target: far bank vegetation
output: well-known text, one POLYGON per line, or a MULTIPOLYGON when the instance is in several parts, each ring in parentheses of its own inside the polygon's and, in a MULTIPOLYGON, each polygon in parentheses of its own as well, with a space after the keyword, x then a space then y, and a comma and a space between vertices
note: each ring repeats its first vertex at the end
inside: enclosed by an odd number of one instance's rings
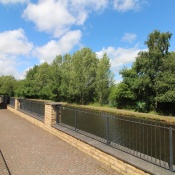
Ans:
POLYGON ((169 52, 170 40, 173 35, 169 32, 161 32, 156 30, 149 34, 145 43, 148 47, 148 51, 138 53, 136 59, 131 68, 123 68, 120 72, 123 79, 119 84, 114 84, 114 75, 111 70, 110 59, 106 53, 100 60, 90 48, 84 48, 77 51, 73 54, 60 55, 55 58, 51 64, 46 63, 46 62, 40 65, 36 65, 27 71, 25 78, 22 80, 17 80, 12 76, 0 76, 0 94, 8 94, 11 96, 58 101, 87 105, 88 104, 97 104, 100 106, 109 106, 117 108, 147 113, 153 111, 156 113, 166 115, 175 115, 175 52, 169 52))

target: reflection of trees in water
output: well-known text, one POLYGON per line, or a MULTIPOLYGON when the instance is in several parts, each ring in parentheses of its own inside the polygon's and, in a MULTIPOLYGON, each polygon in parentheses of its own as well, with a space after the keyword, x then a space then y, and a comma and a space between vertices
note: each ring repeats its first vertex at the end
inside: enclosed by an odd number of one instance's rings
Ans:
MULTIPOLYGON (((126 151, 129 150, 133 152, 133 150, 135 155, 139 156, 143 155, 149 157, 150 161, 154 158, 162 160, 169 163, 169 126, 158 123, 153 123, 143 120, 139 120, 133 119, 129 120, 125 118, 108 115, 109 118, 108 123, 109 123, 108 130, 109 141, 111 146, 118 147, 119 145, 125 148, 126 151)), ((107 128, 106 124, 107 120, 107 115, 99 112, 93 112, 89 111, 77 110, 76 113, 76 127, 77 129, 104 139, 107 139, 107 128)), ((62 111, 62 122, 68 125, 75 127, 75 109, 67 109, 62 111)), ((173 141, 174 148, 173 148, 175 152, 175 138, 173 141)), ((173 129, 173 136, 175 135, 175 131, 173 129)), ((174 157, 174 163, 175 161, 175 155, 174 157)))

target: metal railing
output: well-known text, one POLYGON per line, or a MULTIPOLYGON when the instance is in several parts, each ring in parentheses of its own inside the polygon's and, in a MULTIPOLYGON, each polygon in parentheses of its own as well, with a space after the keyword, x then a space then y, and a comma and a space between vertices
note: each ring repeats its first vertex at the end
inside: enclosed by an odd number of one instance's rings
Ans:
POLYGON ((19 100, 19 104, 20 102, 18 109, 19 110, 26 112, 32 115, 33 116, 43 120, 44 119, 45 111, 45 106, 44 102, 39 102, 30 100, 20 99, 19 100))
POLYGON ((67 127, 90 137, 98 140, 112 147, 116 148, 140 158, 167 169, 171 171, 175 171, 175 139, 172 138, 175 137, 175 131, 174 127, 163 124, 156 122, 152 122, 145 120, 123 117, 116 116, 105 113, 88 110, 76 109, 77 108, 67 107, 62 106, 57 109, 60 110, 61 115, 57 117, 57 124, 67 127))
POLYGON ((10 96, 9 105, 14 108, 15 108, 15 98, 11 97, 10 96))
POLYGON ((4 102, 3 101, 3 95, 0 95, 0 103, 4 102))

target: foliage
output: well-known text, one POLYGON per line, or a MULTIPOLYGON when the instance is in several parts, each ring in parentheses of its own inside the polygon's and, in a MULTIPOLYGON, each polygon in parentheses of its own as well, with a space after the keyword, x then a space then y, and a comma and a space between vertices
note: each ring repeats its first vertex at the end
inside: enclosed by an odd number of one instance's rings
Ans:
POLYGON ((94 103, 99 103, 100 105, 104 105, 110 102, 110 105, 119 108, 130 109, 142 112, 156 111, 157 112, 169 115, 174 115, 175 111, 174 107, 175 103, 175 52, 169 52, 170 42, 172 35, 170 32, 161 32, 156 30, 149 34, 145 43, 149 50, 138 53, 136 60, 130 68, 124 68, 120 71, 123 81, 116 85, 114 83, 114 77, 111 71, 109 59, 106 53, 104 54, 102 59, 98 59, 95 53, 89 48, 84 48, 75 52, 73 55, 67 54, 63 56, 61 54, 55 58, 51 64, 45 63, 38 66, 35 66, 27 71, 26 76, 24 80, 15 80, 13 76, 4 76, 0 77, 0 94, 6 94, 32 98, 36 98, 67 102, 83 104, 94 103))
POLYGON ((81 104, 85 104, 92 101, 93 100, 95 85, 95 80, 97 67, 97 63, 98 61, 96 57, 95 53, 92 52, 91 49, 87 48, 83 48, 83 49, 74 53, 72 57, 72 62, 74 77, 74 88, 73 86, 75 93, 75 100, 76 102, 81 104))
POLYGON ((169 40, 171 39, 172 33, 168 32, 164 33, 160 33, 160 31, 156 30, 153 31, 155 32, 150 33, 148 37, 148 40, 144 42, 146 43, 145 44, 148 46, 149 52, 154 52, 156 51, 161 52, 162 56, 168 54, 168 52, 170 45, 169 40))
POLYGON ((104 103, 108 103, 108 97, 110 92, 110 88, 113 83, 113 76, 110 70, 110 66, 109 59, 105 53, 102 59, 98 59, 93 51, 89 48, 84 48, 77 51, 72 55, 68 54, 64 55, 65 56, 60 55, 55 58, 51 64, 46 63, 46 62, 38 66, 37 65, 30 69, 26 72, 26 76, 24 80, 17 80, 18 84, 14 90, 15 94, 20 97, 35 98, 52 100, 57 101, 63 101, 82 104, 93 103, 95 98, 102 106, 104 103))
MULTIPOLYGON (((148 51, 140 52, 136 58, 136 60, 132 66, 130 70, 125 68, 120 72, 123 78, 123 80, 120 84, 118 89, 118 93, 116 101, 119 101, 122 108, 128 108, 128 102, 132 109, 133 108, 138 111, 144 112, 148 112, 153 110, 158 111, 162 111, 159 107, 167 109, 167 102, 171 107, 170 103, 175 103, 175 72, 175 56, 174 52, 169 52, 170 41, 172 34, 168 32, 162 33, 156 30, 149 34, 147 41, 145 42, 148 47, 148 51)), ((169 113, 173 114, 172 109, 170 109, 169 113)))
POLYGON ((12 96, 14 96, 14 92, 17 85, 17 82, 13 76, 1 76, 0 79, 0 94, 6 94, 12 96))
POLYGON ((114 83, 113 80, 113 75, 110 69, 110 61, 108 57, 107 58, 107 54, 104 54, 102 59, 100 59, 98 65, 97 64, 96 79, 96 85, 95 89, 97 96, 97 100, 101 105, 105 105, 104 104, 108 103, 108 98, 110 91, 110 86, 111 88, 114 83))
POLYGON ((116 103, 117 89, 117 85, 113 84, 115 85, 111 86, 109 96, 108 98, 110 106, 113 107, 117 106, 116 103))
POLYGON ((140 112, 144 112, 145 111, 146 103, 141 101, 138 101, 136 104, 136 110, 140 112))

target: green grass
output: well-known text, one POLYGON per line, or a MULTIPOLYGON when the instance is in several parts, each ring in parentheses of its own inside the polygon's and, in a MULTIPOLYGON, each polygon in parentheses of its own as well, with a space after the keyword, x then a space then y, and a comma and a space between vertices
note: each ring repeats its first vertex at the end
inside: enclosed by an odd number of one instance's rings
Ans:
POLYGON ((103 105, 103 106, 99 103, 90 103, 89 106, 100 107, 105 107, 114 108, 112 107, 108 104, 103 105))
MULTIPOLYGON (((64 105, 65 106, 70 106, 83 109, 88 109, 98 111, 105 112, 123 117, 127 117, 138 118, 145 119, 149 120, 162 122, 171 124, 175 125, 175 116, 162 116, 155 113, 157 112, 153 111, 149 112, 151 113, 145 113, 137 112, 130 110, 118 109, 115 107, 111 107, 108 105, 101 106, 99 103, 95 103, 88 105, 71 104, 69 103, 61 102, 60 104, 64 105)), ((50 102, 54 102, 50 100, 38 100, 38 99, 35 101, 42 101, 46 103, 50 102)), ((29 99, 32 100, 36 100, 34 99, 29 99)))
POLYGON ((106 112, 108 113, 125 117, 132 117, 136 118, 145 119, 153 121, 157 121, 165 123, 169 123, 170 124, 175 125, 175 117, 171 116, 162 116, 157 114, 153 111, 149 113, 144 113, 138 112, 127 110, 122 109, 118 109, 114 107, 105 106, 101 106, 98 104, 97 103, 88 105, 82 105, 72 104, 64 103, 64 105, 69 106, 75 107, 77 108, 88 109, 98 111, 106 112))

